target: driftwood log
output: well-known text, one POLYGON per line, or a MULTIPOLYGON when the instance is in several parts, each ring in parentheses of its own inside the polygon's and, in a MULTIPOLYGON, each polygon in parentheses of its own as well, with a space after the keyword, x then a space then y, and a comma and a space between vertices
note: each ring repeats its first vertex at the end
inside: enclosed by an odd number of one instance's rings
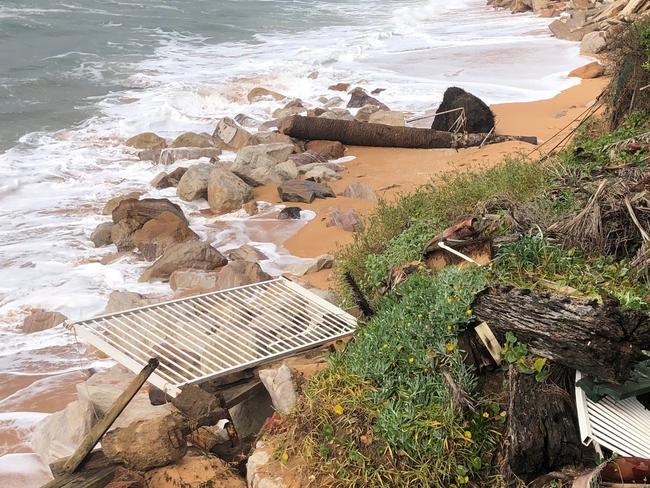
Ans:
POLYGON ((607 299, 603 305, 594 300, 574 298, 501 286, 485 290, 477 296, 473 308, 478 318, 488 324, 500 341, 509 330, 535 354, 603 381, 619 384, 627 379, 634 364, 645 358, 642 350, 650 350, 650 320, 647 313, 623 308, 614 299, 607 299))
POLYGON ((326 140, 337 141, 348 145, 382 147, 423 148, 462 148, 509 141, 520 141, 532 144, 537 144, 537 137, 484 134, 457 134, 429 129, 406 127, 400 127, 355 121, 301 116, 296 115, 282 120, 279 127, 280 132, 295 138, 305 140, 326 140))

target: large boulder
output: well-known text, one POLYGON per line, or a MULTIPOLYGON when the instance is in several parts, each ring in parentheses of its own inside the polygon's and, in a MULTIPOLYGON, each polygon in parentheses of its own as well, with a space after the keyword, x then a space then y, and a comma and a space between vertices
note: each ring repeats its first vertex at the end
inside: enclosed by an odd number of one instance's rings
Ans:
POLYGON ((219 278, 219 273, 215 271, 209 271, 193 270, 177 270, 172 273, 169 280, 170 288, 175 291, 182 290, 209 291, 208 290, 216 289, 219 278))
POLYGON ((394 111, 380 110, 373 113, 369 117, 368 122, 370 123, 402 127, 406 125, 404 112, 394 111))
POLYGON ((298 396, 297 390, 292 371, 285 363, 279 369, 266 369, 258 371, 259 377, 270 395, 274 409, 281 414, 287 414, 293 409, 297 402, 298 396))
POLYGON ((212 139, 206 134, 199 134, 192 132, 185 132, 180 135, 172 142, 171 146, 174 148, 209 148, 214 146, 212 139))
POLYGON ((344 156, 346 148, 341 142, 337 141, 317 140, 307 142, 305 148, 314 152, 327 160, 338 159, 344 156))
POLYGON ((590 55, 597 54, 603 51, 607 46, 607 42, 605 33, 601 31, 597 31, 588 33, 584 36, 581 42, 580 48, 581 54, 590 55))
POLYGON ((437 111, 441 115, 436 115, 433 120, 432 129, 442 131, 449 131, 456 122, 462 112, 454 109, 464 108, 466 120, 466 130, 470 133, 488 133, 495 127, 495 117, 492 111, 482 100, 460 88, 456 87, 450 87, 445 91, 442 102, 437 111))
POLYGON ((222 290, 256 283, 264 281, 270 280, 271 276, 264 272, 256 262, 242 261, 233 261, 220 269, 217 284, 214 290, 222 290))
POLYGON ((178 161, 185 160, 196 160, 206 158, 212 162, 217 161, 221 153, 221 149, 216 147, 182 147, 178 148, 166 148, 155 153, 140 153, 140 159, 147 160, 153 160, 155 164, 170 165, 178 161))
POLYGON ((75 401, 67 405, 65 409, 47 416, 37 424, 30 439, 30 443, 32 448, 47 465, 59 460, 68 457, 73 454, 85 436, 90 430, 95 420, 94 412, 88 405, 84 405, 79 401, 75 401))
POLYGON ((111 235, 112 228, 114 224, 111 222, 105 222, 99 224, 91 234, 90 239, 97 248, 106 246, 112 244, 111 235))
POLYGON ((176 191, 178 197, 185 201, 192 201, 201 198, 207 198, 208 182, 210 174, 216 167, 211 164, 203 163, 192 166, 184 173, 178 183, 176 191))
POLYGON ((199 236, 191 230, 185 221, 179 218, 176 214, 169 212, 164 212, 157 217, 148 221, 143 227, 133 233, 132 239, 135 246, 146 259, 151 261, 156 259, 163 254, 168 247, 174 244, 194 240, 198 240, 199 236))
POLYGON ((287 160, 294 150, 293 144, 281 143, 274 143, 270 144, 263 144, 252 146, 247 146, 241 149, 238 153, 231 170, 237 174, 240 174, 246 177, 251 177, 255 169, 262 168, 267 169, 287 160))
POLYGON ((146 475, 147 488, 247 488, 244 480, 231 471, 227 463, 216 457, 201 454, 189 454, 174 464, 149 471, 146 475))
POLYGON ((361 122, 368 122, 371 116, 375 113, 381 110, 378 106, 370 104, 365 105, 358 110, 355 119, 361 122))
POLYGON ((109 314, 140 307, 158 302, 160 299, 145 296, 136 292, 120 291, 114 291, 109 294, 108 302, 105 308, 105 313, 109 314))
POLYGON ((139 149, 152 150, 161 149, 166 147, 167 143, 165 139, 159 136, 152 132, 145 132, 132 137, 126 141, 125 145, 135 148, 139 149))
POLYGON ((102 210, 102 214, 107 215, 111 215, 113 211, 123 200, 130 199, 139 199, 144 192, 140 191, 132 191, 132 192, 114 197, 107 201, 102 210))
POLYGON ((249 244, 245 244, 238 248, 232 249, 224 253, 230 261, 239 261, 256 262, 268 259, 268 257, 261 251, 255 247, 249 244))
POLYGON ((225 257, 209 244, 203 241, 191 241, 172 245, 168 247, 160 258, 144 271, 140 278, 140 282, 155 281, 166 281, 175 270, 183 269, 213 270, 226 265, 227 261, 225 257))
POLYGON ((378 107, 383 110, 390 110, 387 106, 375 98, 366 93, 362 88, 358 87, 353 89, 350 93, 351 98, 347 105, 348 108, 360 108, 366 105, 373 105, 378 107))
POLYGON ((169 414, 152 419, 136 422, 128 426, 108 432, 102 439, 102 450, 109 460, 122 464, 132 469, 144 471, 174 463, 182 458, 188 449, 183 433, 184 426, 182 420, 175 415, 169 414))
POLYGON ((58 312, 50 312, 40 309, 34 309, 24 320, 22 326, 22 331, 25 333, 34 333, 50 329, 66 321, 68 317, 58 312))
POLYGON ((210 208, 213 212, 223 213, 233 211, 241 208, 243 204, 253 199, 253 193, 252 188, 234 173, 220 168, 216 168, 209 174, 207 189, 207 197, 210 208))
POLYGON ((335 197, 336 195, 332 189, 327 185, 310 181, 293 179, 283 183, 278 186, 278 194, 283 202, 298 202, 311 203, 316 198, 322 198, 335 197))
POLYGON ((299 170, 295 162, 291 160, 286 161, 269 167, 261 167, 253 169, 248 177, 257 185, 260 185, 273 183, 278 184, 288 180, 297 178, 299 174, 299 170))
POLYGON ((175 214, 182 220, 187 223, 186 219, 181 208, 167 199, 160 199, 149 198, 141 200, 129 199, 122 200, 112 213, 112 217, 114 224, 126 220, 134 221, 142 226, 148 221, 157 217, 164 212, 170 212, 175 214))
POLYGON ((278 101, 282 100, 286 98, 284 95, 262 87, 255 87, 248 93, 247 98, 250 104, 261 100, 268 99, 272 99, 278 101))
POLYGON ((218 122, 214 132, 213 137, 221 147, 228 150, 237 151, 249 143, 252 135, 242 127, 237 124, 233 119, 226 117, 218 122))
POLYGON ((142 223, 134 219, 126 219, 112 225, 111 229, 110 240, 117 248, 118 252, 122 252, 129 251, 135 248, 135 245, 132 238, 135 231, 142 227, 142 223))
POLYGON ((569 77, 575 77, 583 79, 589 79, 598 78, 604 75, 604 67, 598 62, 593 62, 588 64, 581 67, 575 69, 569 73, 569 77))

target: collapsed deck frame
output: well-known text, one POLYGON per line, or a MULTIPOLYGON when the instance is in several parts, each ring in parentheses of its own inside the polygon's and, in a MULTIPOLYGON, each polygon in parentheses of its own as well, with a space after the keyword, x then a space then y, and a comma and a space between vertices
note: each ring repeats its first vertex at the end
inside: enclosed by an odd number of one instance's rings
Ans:
POLYGON ((184 385, 203 382, 296 354, 351 335, 356 328, 357 322, 354 317, 305 288, 285 278, 279 278, 264 282, 168 301, 104 315, 71 324, 79 338, 99 349, 136 374, 154 357, 159 358, 160 366, 149 378, 149 382, 172 396, 176 396, 184 385))

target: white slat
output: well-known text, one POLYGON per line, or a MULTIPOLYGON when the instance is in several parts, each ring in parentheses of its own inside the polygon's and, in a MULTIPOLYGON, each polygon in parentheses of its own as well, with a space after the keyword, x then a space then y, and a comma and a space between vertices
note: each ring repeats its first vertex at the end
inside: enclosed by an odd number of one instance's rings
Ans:
POLYGON ((72 324, 79 337, 93 345, 137 374, 152 357, 160 359, 160 365, 148 380, 174 397, 185 384, 202 382, 307 350, 352 334, 357 324, 354 317, 297 284, 283 278, 264 282, 155 304, 97 317, 72 324))

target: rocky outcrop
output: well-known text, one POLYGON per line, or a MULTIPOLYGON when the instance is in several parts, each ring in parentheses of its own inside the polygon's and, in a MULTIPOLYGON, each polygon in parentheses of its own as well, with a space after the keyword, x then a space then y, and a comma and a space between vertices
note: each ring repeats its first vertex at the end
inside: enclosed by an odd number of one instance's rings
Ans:
POLYGON ((237 151, 249 143, 252 135, 242 127, 233 119, 226 117, 218 122, 214 132, 213 137, 219 146, 232 151, 237 151))
POLYGON ((132 137, 126 141, 126 145, 137 149, 154 150, 161 149, 167 146, 167 143, 165 139, 152 132, 145 132, 132 137))
POLYGON ((256 262, 268 259, 268 258, 263 252, 251 245, 247 244, 242 246, 228 251, 224 253, 230 261, 239 261, 256 262))
POLYGON ((351 98, 347 105, 348 108, 360 108, 366 105, 373 105, 378 107, 382 110, 390 110, 387 106, 375 98, 366 93, 362 88, 358 87, 350 91, 351 98))
POLYGON ((286 98, 284 95, 262 87, 255 87, 248 93, 247 98, 250 103, 254 103, 261 100, 266 99, 272 99, 278 101, 282 100, 286 98))
POLYGON ((113 242, 111 238, 111 234, 112 228, 114 224, 110 222, 105 222, 98 225, 94 231, 90 234, 90 239, 96 248, 103 247, 109 245, 113 242))
POLYGON ((247 202, 253 199, 253 195, 252 188, 234 173, 216 167, 209 175, 207 189, 207 197, 210 208, 213 212, 222 213, 233 211, 238 209, 247 202))
POLYGON ((466 122, 465 126, 459 127, 470 133, 488 133, 492 131, 495 125, 495 117, 488 105, 477 97, 459 87, 450 87, 445 91, 442 102, 437 110, 438 115, 435 116, 431 128, 435 130, 444 131, 450 131, 454 126, 461 115, 460 109, 464 110, 466 122))
POLYGON ((22 331, 25 333, 34 333, 50 329, 66 321, 68 317, 58 312, 50 312, 40 309, 34 309, 24 320, 22 326, 22 331))
POLYGON ((196 454, 189 454, 174 464, 149 471, 146 475, 147 488, 246 488, 246 482, 231 471, 227 463, 216 457, 198 453, 196 454))
POLYGON ((206 134, 199 134, 192 132, 185 132, 180 135, 172 142, 171 147, 176 148, 210 148, 214 146, 213 142, 210 137, 206 134))
POLYGON ((226 265, 227 261, 225 257, 209 244, 202 241, 191 241, 172 245, 167 248, 161 257, 148 268, 144 272, 140 278, 141 282, 161 280, 166 281, 175 270, 183 269, 213 270, 226 265))
POLYGON ((176 192, 178 197, 185 201, 193 201, 200 198, 207 198, 208 182, 210 174, 215 168, 212 164, 202 163, 190 167, 182 176, 178 183, 176 192))
POLYGON ((169 212, 164 212, 156 218, 149 220, 143 227, 134 232, 132 239, 135 246, 140 252, 144 258, 150 261, 154 260, 161 256, 167 248, 174 244, 199 239, 198 235, 191 230, 185 221, 179 218, 176 214, 169 212))
POLYGON ((310 181, 293 179, 283 183, 278 186, 278 194, 283 202, 298 202, 311 203, 316 198, 327 198, 336 196, 333 190, 327 185, 310 181))
POLYGON ((102 439, 102 448, 104 453, 111 461, 119 463, 136 470, 144 471, 170 464, 180 460, 186 454, 187 446, 183 432, 184 425, 180 418, 173 414, 169 414, 152 419, 139 421, 128 426, 108 432, 102 439))
POLYGON ((305 146, 306 150, 312 151, 327 160, 338 159, 344 157, 346 148, 342 143, 335 141, 314 140, 307 142, 305 146))

